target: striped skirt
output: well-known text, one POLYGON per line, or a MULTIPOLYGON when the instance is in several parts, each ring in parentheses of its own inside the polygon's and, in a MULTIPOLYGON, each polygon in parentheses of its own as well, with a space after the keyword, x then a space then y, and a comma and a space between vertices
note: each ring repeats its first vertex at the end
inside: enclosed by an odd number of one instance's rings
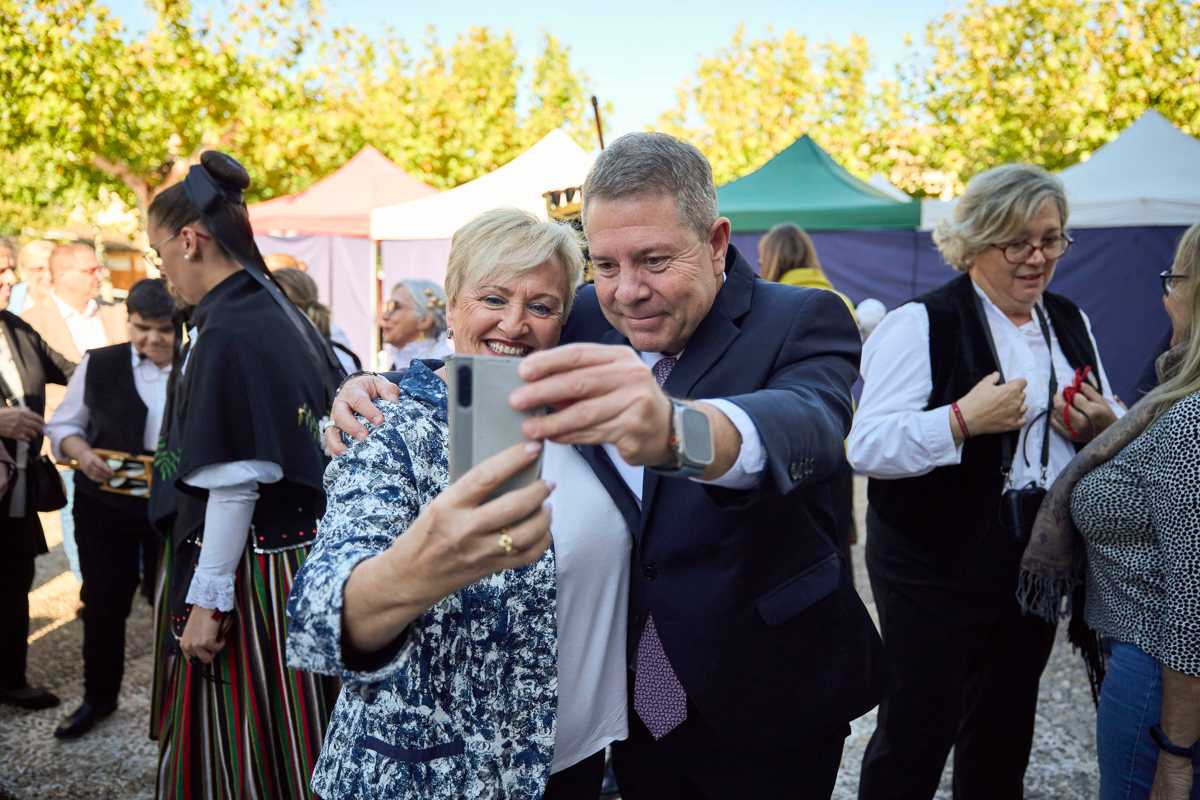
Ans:
MULTIPOLYGON (((266 554, 246 548, 236 579, 236 610, 225 645, 211 665, 188 662, 175 647, 164 647, 156 666, 151 734, 160 743, 156 797, 189 800, 287 799, 313 797, 309 784, 338 690, 336 679, 286 668, 286 602, 295 575, 308 553, 307 547, 266 554)), ((160 636, 170 636, 165 602, 159 599, 160 636)))

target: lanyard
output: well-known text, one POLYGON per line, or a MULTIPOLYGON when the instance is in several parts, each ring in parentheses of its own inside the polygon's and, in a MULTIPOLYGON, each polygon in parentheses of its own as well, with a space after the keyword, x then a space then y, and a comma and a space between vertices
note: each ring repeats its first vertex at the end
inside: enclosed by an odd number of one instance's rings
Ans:
MULTIPOLYGON (((1046 485, 1048 473, 1050 431, 1049 416, 1053 408, 1053 399, 1057 392, 1057 381, 1054 367, 1053 352, 1048 321, 1040 306, 1034 308, 1046 344, 1050 361, 1047 410, 1041 457, 1041 484, 1046 485)), ((1000 376, 1000 384, 1005 382, 1003 369, 983 304, 978 292, 972 287, 975 305, 984 334, 995 363, 996 369, 1000 376)), ((1001 468, 1006 487, 1010 476, 1015 455, 1016 442, 1019 437, 1017 431, 1001 435, 1001 468)))

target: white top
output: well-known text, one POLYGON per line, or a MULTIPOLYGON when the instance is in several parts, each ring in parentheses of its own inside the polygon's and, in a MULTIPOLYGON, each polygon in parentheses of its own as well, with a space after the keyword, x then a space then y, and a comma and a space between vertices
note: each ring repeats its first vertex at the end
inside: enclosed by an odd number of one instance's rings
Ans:
MULTIPOLYGON (((929 348, 929 319, 925 306, 913 301, 889 313, 865 344, 862 363, 864 390, 847 443, 849 462, 857 472, 876 478, 893 479, 921 476, 939 467, 961 464, 962 445, 955 446, 948 405, 925 411, 933 387, 929 348)), ((1040 483, 1041 442, 1049 418, 1042 416, 1032 427, 1028 424, 1047 408, 1050 359, 1037 317, 1017 327, 976 287, 986 312, 1005 379, 1026 378, 1027 418, 1017 444, 1009 486, 1023 486, 1031 482, 1040 483)), ((1052 483, 1075 455, 1073 444, 1051 428, 1047 484, 1052 483)), ((1073 383, 1074 373, 1051 327, 1054 366, 1059 391, 1073 383)), ((1106 399, 1119 417, 1124 411, 1114 402, 1087 316, 1082 315, 1094 351, 1106 399)))
MULTIPOLYGON (((0 376, 13 394, 19 407, 25 407, 24 396, 24 388, 19 369, 15 360, 15 355, 10 349, 7 337, 0 335, 0 376)), ((16 466, 23 469, 27 464, 29 443, 23 440, 19 440, 17 446, 16 457, 16 466)))
MULTIPOLYGON (((9 509, 0 509, 0 516, 24 516, 25 512, 25 470, 28 464, 29 442, 18 439, 14 467, 18 470, 11 494, 9 509)), ((7 338, 0 333, 0 376, 14 395, 18 407, 25 408, 23 383, 15 359, 15 355, 9 347, 7 338)))
POLYGON ((247 460, 210 465, 194 471, 183 479, 188 485, 209 490, 199 559, 186 598, 187 602, 201 607, 226 611, 232 610, 235 604, 234 594, 236 570, 248 541, 254 508, 258 498, 258 484, 278 482, 283 476, 282 468, 271 462, 247 460))
MULTIPOLYGON (((149 452, 155 452, 161 427, 166 399, 166 392, 171 366, 158 367, 151 360, 140 355, 134 346, 130 345, 130 355, 133 366, 134 383, 137 392, 147 409, 143 434, 143 448, 149 452)), ((47 425, 46 432, 50 440, 54 457, 60 460, 64 458, 61 448, 63 441, 73 435, 85 438, 91 412, 84 402, 87 372, 91 353, 85 353, 70 380, 63 400, 47 425)))
MULTIPOLYGON (((723 475, 709 481, 694 478, 690 480, 730 489, 749 489, 757 485, 765 468, 766 454, 756 427, 746 412, 735 404, 723 399, 707 399, 701 401, 717 408, 732 422, 739 432, 741 439, 741 448, 735 464, 723 475)), ((604 449, 620 475, 640 502, 643 494, 644 467, 631 465, 624 461, 615 445, 603 444, 604 449)), ((641 359, 652 368, 665 354, 652 352, 639 352, 641 359)), ((681 352, 677 358, 683 357, 681 352)))
POLYGON ((553 514, 551 527, 557 566, 557 611, 559 702, 552 772, 562 771, 601 750, 610 742, 628 737, 626 647, 631 536, 624 518, 583 457, 571 446, 546 442, 541 474, 558 485, 548 502, 553 514))
POLYGON ((55 294, 51 293, 51 297, 65 321, 69 332, 79 352, 84 353, 89 350, 107 346, 109 341, 99 314, 99 307, 95 300, 90 300, 82 313, 78 311, 63 301, 55 294))

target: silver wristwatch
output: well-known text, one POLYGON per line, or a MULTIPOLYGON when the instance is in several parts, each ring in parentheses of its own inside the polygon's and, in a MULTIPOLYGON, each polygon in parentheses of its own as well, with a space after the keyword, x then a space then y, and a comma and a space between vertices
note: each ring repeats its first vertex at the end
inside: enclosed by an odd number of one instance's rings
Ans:
POLYGON ((701 411, 681 401, 671 398, 671 425, 669 441, 673 456, 671 462, 650 467, 655 473, 675 477, 695 477, 703 474, 714 458, 714 444, 708 417, 701 411))

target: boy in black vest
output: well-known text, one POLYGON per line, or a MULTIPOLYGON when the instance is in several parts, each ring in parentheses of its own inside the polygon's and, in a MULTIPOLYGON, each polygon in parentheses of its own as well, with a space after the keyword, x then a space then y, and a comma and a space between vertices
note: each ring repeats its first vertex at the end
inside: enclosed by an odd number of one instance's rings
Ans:
POLYGON ((141 579, 152 583, 160 544, 147 519, 147 499, 100 490, 100 486, 115 477, 112 467, 93 447, 133 454, 153 454, 159 436, 176 339, 175 306, 162 280, 143 280, 132 286, 127 299, 129 342, 91 350, 86 354, 71 379, 66 396, 46 429, 57 457, 78 462, 74 515, 82 576, 84 701, 54 732, 57 738, 78 738, 115 710, 123 673, 126 620, 141 579))

